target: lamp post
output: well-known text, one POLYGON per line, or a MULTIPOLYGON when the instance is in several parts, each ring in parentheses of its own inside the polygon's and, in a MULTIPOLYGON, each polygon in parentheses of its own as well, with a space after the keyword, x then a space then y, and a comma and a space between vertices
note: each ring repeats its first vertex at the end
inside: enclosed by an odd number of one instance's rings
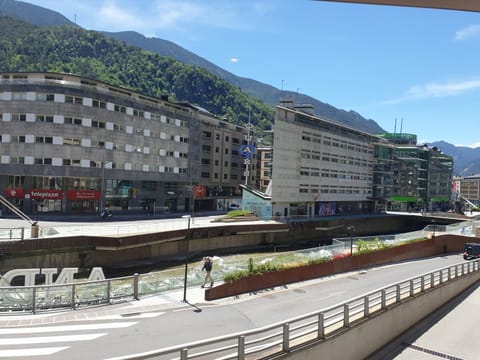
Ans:
POLYGON ((355 230, 355 226, 351 225, 349 226, 348 226, 346 230, 347 230, 347 234, 349 235, 350 239, 350 256, 354 255, 353 254, 353 234, 355 230))
POLYGON ((188 218, 188 223, 187 232, 185 236, 186 245, 185 246, 185 262, 184 281, 183 302, 187 303, 186 295, 187 287, 187 278, 188 268, 189 250, 190 230, 191 219, 191 215, 183 215, 182 218, 188 218))

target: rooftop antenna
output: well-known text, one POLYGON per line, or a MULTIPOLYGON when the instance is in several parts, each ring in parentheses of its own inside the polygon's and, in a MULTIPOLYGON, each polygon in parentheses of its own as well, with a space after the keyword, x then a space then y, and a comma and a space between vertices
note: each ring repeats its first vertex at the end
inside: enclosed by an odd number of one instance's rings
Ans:
POLYGON ((401 118, 400 135, 401 133, 402 135, 402 133, 403 129, 402 131, 403 127, 403 118, 401 118))
POLYGON ((397 122, 397 118, 395 118, 394 127, 394 136, 396 133, 396 128, 397 122))

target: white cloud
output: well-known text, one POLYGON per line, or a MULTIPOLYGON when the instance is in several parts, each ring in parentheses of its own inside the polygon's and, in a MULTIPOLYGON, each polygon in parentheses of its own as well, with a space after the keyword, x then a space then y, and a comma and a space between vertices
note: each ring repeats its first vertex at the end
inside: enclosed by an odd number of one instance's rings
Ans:
POLYGON ((240 60, 239 59, 234 57, 230 59, 230 62, 235 63, 236 63, 240 60))
POLYGON ((102 19, 102 27, 108 27, 123 28, 124 30, 142 28, 142 23, 141 18, 134 14, 130 9, 118 7, 115 2, 110 1, 102 5, 98 13, 99 18, 102 19))
POLYGON ((407 91, 405 95, 399 98, 386 101, 383 103, 390 104, 395 104, 413 100, 444 97, 455 96, 480 88, 480 80, 465 80, 467 81, 462 81, 442 83, 432 83, 424 85, 414 85, 407 91))
POLYGON ((480 25, 471 25, 469 26, 461 29, 455 32, 455 40, 462 41, 471 38, 475 37, 480 36, 480 25))

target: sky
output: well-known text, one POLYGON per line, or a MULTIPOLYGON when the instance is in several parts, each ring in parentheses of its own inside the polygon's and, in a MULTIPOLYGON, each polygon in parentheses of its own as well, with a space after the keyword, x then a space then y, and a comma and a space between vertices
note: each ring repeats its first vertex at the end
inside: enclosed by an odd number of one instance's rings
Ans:
POLYGON ((458 146, 480 147, 479 119, 480 113, 480 13, 444 10, 300 0, 24 0, 29 3, 55 10, 85 29, 115 32, 133 30, 146 36, 169 40, 238 76, 254 79, 281 89, 308 95, 340 109, 356 111, 364 117, 376 121, 385 131, 417 134, 418 144, 443 140, 458 146))

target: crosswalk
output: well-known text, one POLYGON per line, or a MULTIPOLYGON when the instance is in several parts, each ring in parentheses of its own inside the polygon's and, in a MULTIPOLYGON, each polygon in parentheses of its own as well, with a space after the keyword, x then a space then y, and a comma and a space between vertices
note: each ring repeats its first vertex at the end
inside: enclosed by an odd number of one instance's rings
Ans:
POLYGON ((104 336, 108 335, 110 331, 117 329, 124 329, 135 325, 139 322, 134 320, 141 318, 156 317, 163 313, 140 313, 135 319, 116 316, 93 320, 87 323, 83 323, 64 325, 52 325, 20 327, 0 327, 0 359, 26 359, 30 358, 34 359, 43 356, 48 357, 70 348, 75 343, 81 342, 94 341, 104 336))

